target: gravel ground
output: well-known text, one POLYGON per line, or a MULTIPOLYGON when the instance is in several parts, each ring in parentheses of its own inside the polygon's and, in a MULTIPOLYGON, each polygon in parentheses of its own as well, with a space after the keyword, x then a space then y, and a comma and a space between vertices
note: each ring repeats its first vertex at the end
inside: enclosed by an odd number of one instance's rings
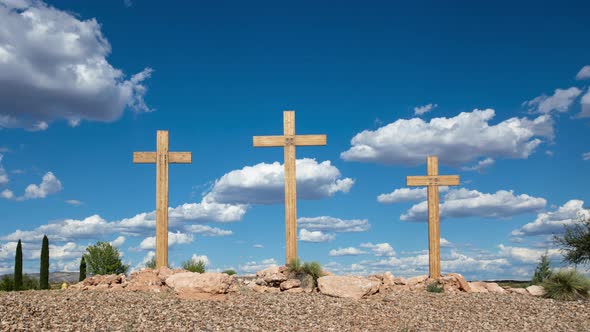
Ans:
POLYGON ((45 331, 149 331, 159 329, 170 331, 536 331, 590 331, 590 302, 561 302, 514 294, 510 295, 486 294, 444 294, 403 292, 399 294, 377 295, 369 299, 357 300, 333 298, 318 294, 264 294, 245 292, 228 295, 223 301, 201 300, 181 300, 170 294, 160 294, 117 292, 99 292, 55 291, 0 292, 0 331, 45 331))

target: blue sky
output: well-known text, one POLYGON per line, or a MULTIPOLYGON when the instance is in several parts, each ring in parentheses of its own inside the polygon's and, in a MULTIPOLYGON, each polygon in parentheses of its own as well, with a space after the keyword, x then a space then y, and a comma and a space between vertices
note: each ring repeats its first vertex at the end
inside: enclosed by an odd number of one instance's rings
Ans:
POLYGON ((155 150, 156 129, 170 130, 170 151, 192 151, 193 164, 170 166, 170 261, 177 266, 194 255, 206 256, 211 270, 233 268, 244 274, 284 261, 284 207, 282 203, 282 150, 252 148, 252 136, 282 134, 282 110, 296 109, 296 131, 301 134, 328 134, 328 146, 297 148, 298 178, 299 256, 306 261, 316 260, 335 273, 364 274, 385 271, 407 276, 427 273, 427 233, 423 189, 405 187, 405 176, 426 174, 426 155, 437 154, 441 162, 440 174, 460 174, 461 186, 441 190, 442 272, 460 272, 472 279, 529 278, 540 254, 548 252, 557 267, 562 257, 549 239, 588 212, 590 93, 589 3, 494 2, 489 4, 421 2, 411 4, 340 2, 219 2, 163 3, 152 1, 58 1, 0 0, 0 274, 13 271, 15 241, 22 238, 26 270, 37 271, 41 238, 46 233, 51 243, 51 269, 75 271, 85 247, 99 240, 111 241, 122 250, 125 262, 138 269, 153 253, 155 193, 155 165, 133 165, 131 152, 155 150))

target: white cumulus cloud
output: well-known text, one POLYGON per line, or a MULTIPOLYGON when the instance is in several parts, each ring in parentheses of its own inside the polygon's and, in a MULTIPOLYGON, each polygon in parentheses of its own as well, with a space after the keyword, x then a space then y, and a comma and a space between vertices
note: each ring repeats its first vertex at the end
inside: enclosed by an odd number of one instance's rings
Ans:
MULTIPOLYGON (((168 243, 169 247, 179 244, 185 244, 190 243, 194 240, 192 235, 179 232, 174 233, 169 231, 168 236, 168 243)), ((151 250, 155 249, 156 243, 156 236, 152 237, 147 237, 140 243, 139 248, 146 250, 151 250)))
POLYGON ((206 225, 197 224, 193 224, 186 227, 185 226, 185 230, 191 233, 195 234, 199 234, 205 236, 226 236, 231 235, 234 233, 230 230, 226 230, 206 225))
POLYGON ((337 232, 362 232, 366 231, 371 227, 367 219, 351 219, 347 220, 328 216, 321 216, 319 217, 302 217, 297 219, 298 225, 300 228, 304 228, 308 230, 313 230, 337 232))
POLYGON ((386 256, 391 257, 396 255, 395 251, 389 243, 380 243, 376 244, 370 243, 364 243, 360 245, 360 247, 370 249, 374 256, 386 256))
POLYGON ((110 244, 115 247, 119 247, 123 245, 125 242, 126 238, 123 236, 118 236, 117 238, 112 241, 110 241, 110 244))
MULTIPOLYGON (((440 213, 441 217, 450 217, 454 218, 469 217, 498 218, 506 218, 520 214, 537 212, 546 206, 546 200, 542 198, 534 197, 524 194, 518 195, 514 195, 513 191, 500 190, 495 193, 482 193, 478 191, 463 188, 450 190, 443 198, 440 208, 440 213)), ((400 216, 400 219, 406 221, 427 221, 427 202, 424 201, 413 206, 405 213, 400 216)))
POLYGON ((4 185, 8 183, 9 182, 9 178, 7 173, 4 168, 2 164, 3 156, 4 155, 0 153, 0 185, 4 185))
MULTIPOLYGON (((423 200, 427 198, 427 188, 425 187, 423 188, 399 188, 390 193, 385 194, 381 194, 376 198, 379 203, 387 204, 403 202, 423 200)), ((439 192, 444 192, 448 191, 448 187, 446 186, 439 187, 439 192)))
POLYGON ((321 231, 309 231, 305 229, 301 229, 299 235, 299 240, 305 242, 325 242, 330 241, 335 239, 335 235, 333 234, 327 234, 321 231))
POLYGON ((542 95, 524 103, 527 106, 532 107, 532 111, 539 113, 545 114, 549 114, 553 112, 563 113, 568 111, 576 98, 580 95, 582 91, 576 87, 572 87, 567 89, 556 89, 553 95, 551 96, 542 95))
POLYGON ((590 79, 590 65, 585 65, 587 66, 582 67, 578 73, 577 72, 576 79, 579 80, 590 79))
POLYGON ((138 112, 151 111, 143 100, 147 88, 142 84, 151 74, 152 70, 147 68, 127 79, 121 70, 113 67, 107 60, 111 50, 111 46, 101 31, 101 25, 93 18, 84 20, 78 15, 50 6, 41 1, 5 1, 0 1, 0 21, 2 25, 0 32, 0 127, 16 127, 34 130, 45 130, 51 121, 64 118, 72 125, 76 125, 82 120, 110 122, 118 119, 127 106, 138 112))
POLYGON ((481 172, 485 169, 491 166, 495 163, 495 160, 491 158, 488 158, 481 160, 475 165, 471 166, 467 166, 460 168, 464 171, 474 171, 481 172))
POLYGON ((589 160, 590 160, 590 152, 587 152, 582 154, 582 159, 586 161, 589 160))
POLYGON ((539 213, 534 221, 526 224, 520 228, 512 231, 511 235, 516 237, 542 235, 559 234, 564 233, 564 226, 570 226, 577 223, 584 218, 590 218, 590 210, 584 208, 584 201, 580 200, 570 200, 553 212, 543 212, 539 213))
POLYGON ((239 265, 238 270, 244 273, 248 273, 249 274, 254 273, 267 268, 269 267, 278 266, 277 261, 273 258, 268 258, 270 259, 265 259, 261 261, 250 261, 243 264, 239 265))
POLYGON ((422 115, 431 111, 439 105, 435 104, 430 103, 430 104, 425 105, 421 106, 418 106, 414 108, 414 114, 418 116, 422 115))
POLYGON ((581 112, 577 114, 578 119, 579 118, 586 118, 590 117, 590 89, 589 87, 586 93, 581 99, 581 108, 582 108, 581 112))
POLYGON ((535 263, 539 262, 541 256, 545 254, 550 258, 560 258, 561 254, 559 249, 534 249, 523 247, 517 247, 505 246, 501 244, 498 246, 500 250, 500 255, 520 262, 527 263, 535 263))
POLYGON ((367 252, 366 252, 354 247, 348 247, 346 248, 342 248, 334 249, 330 250, 329 255, 330 256, 354 256, 367 254, 367 252))
POLYGON ((351 141, 352 147, 348 150, 341 153, 341 158, 348 161, 374 162, 382 164, 417 165, 424 163, 428 155, 435 155, 439 156, 441 163, 455 166, 483 158, 514 158, 525 159, 536 150, 542 142, 541 138, 552 139, 554 135, 553 120, 548 115, 542 115, 534 119, 522 118, 511 118, 496 124, 489 123, 495 115, 495 111, 491 109, 468 111, 451 118, 442 117, 431 119, 428 123, 419 118, 401 119, 375 130, 366 130, 355 135, 351 141))
POLYGON ((30 184, 25 190, 23 198, 26 199, 33 199, 44 198, 49 195, 56 193, 62 190, 62 185, 59 179, 51 172, 47 172, 42 178, 42 182, 38 185, 34 184, 30 184))
MULTIPOLYGON (((284 166, 277 161, 271 164, 262 163, 229 172, 216 181, 214 187, 205 199, 221 203, 240 204, 276 204, 284 202, 284 166)), ((353 179, 341 177, 340 171, 328 161, 319 163, 313 159, 305 158, 296 160, 297 171, 296 175, 297 187, 297 195, 299 199, 306 199, 310 200, 333 196, 336 192, 348 192, 354 183, 353 179)))

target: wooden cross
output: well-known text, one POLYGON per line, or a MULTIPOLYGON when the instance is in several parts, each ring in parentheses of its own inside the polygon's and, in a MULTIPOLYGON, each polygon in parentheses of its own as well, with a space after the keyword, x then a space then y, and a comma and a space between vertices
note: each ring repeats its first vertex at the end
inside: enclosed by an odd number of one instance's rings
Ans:
POLYGON ((284 134, 279 136, 253 136, 253 143, 254 147, 284 147, 284 166, 285 188, 285 215, 286 237, 286 263, 288 264, 295 258, 297 258, 297 224, 296 201, 296 146, 310 146, 327 145, 327 135, 295 135, 295 111, 284 111, 284 134))
POLYGON ((428 214, 429 253, 429 271, 430 277, 436 279, 440 277, 440 242, 439 207, 439 186, 454 186, 459 185, 460 179, 458 175, 438 175, 438 157, 434 156, 427 156, 427 176, 407 176, 407 186, 427 186, 428 214))
POLYGON ((169 152, 169 135, 167 130, 157 130, 157 147, 156 152, 133 152, 133 163, 156 163, 156 259, 156 268, 164 267, 168 267, 168 167, 169 163, 192 163, 192 152, 169 152))

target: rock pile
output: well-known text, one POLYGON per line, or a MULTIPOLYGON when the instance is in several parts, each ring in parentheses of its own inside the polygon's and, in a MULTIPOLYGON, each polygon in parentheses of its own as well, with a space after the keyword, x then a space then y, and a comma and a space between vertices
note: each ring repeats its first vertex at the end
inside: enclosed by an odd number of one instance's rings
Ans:
POLYGON ((86 278, 85 280, 71 286, 70 289, 81 290, 127 291, 142 292, 153 292, 157 293, 174 291, 180 297, 185 298, 198 297, 199 294, 224 294, 236 290, 235 286, 234 277, 223 273, 195 273, 180 269, 160 268, 162 269, 146 269, 132 273, 129 279, 123 274, 115 275, 99 275, 86 278))
POLYGON ((257 272, 255 280, 245 281, 244 284, 253 291, 261 293, 278 293, 282 292, 293 293, 309 293, 315 291, 315 282, 311 276, 303 274, 296 274, 290 273, 286 266, 273 266, 257 272))

